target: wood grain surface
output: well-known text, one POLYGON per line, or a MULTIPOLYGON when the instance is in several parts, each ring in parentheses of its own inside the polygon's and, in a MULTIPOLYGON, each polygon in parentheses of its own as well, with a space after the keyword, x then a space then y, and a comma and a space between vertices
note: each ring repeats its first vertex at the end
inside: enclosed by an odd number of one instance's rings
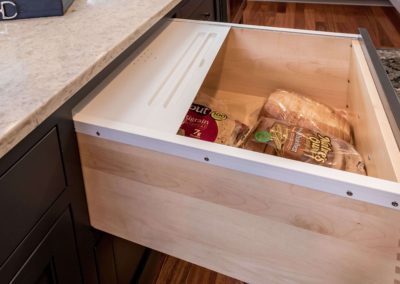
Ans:
POLYGON ((366 61, 364 57, 360 42, 354 40, 352 44, 352 51, 351 66, 349 74, 348 104, 349 116, 349 120, 353 127, 356 148, 364 159, 368 175, 394 181, 400 181, 400 153, 381 102, 366 61), (377 139, 377 137, 386 137, 383 139, 377 139))
POLYGON ((331 37, 298 33, 276 32, 253 29, 232 29, 227 39, 212 66, 202 86, 202 91, 211 95, 222 92, 227 93, 231 92, 266 97, 277 89, 291 90, 314 99, 335 108, 347 110, 350 123, 354 126, 354 141, 360 154, 366 162, 367 170, 369 176, 395 181, 400 180, 400 154, 378 94, 362 51, 359 42, 350 38, 331 37), (379 137, 385 137, 383 142, 379 137))
POLYGON ((196 265, 173 257, 166 255, 162 255, 161 260, 160 260, 162 264, 157 277, 153 284, 245 284, 245 282, 240 281, 205 268, 196 265))
POLYGON ((400 48, 400 14, 392 7, 362 6, 340 5, 293 3, 264 2, 249 1, 247 7, 244 12, 244 23, 249 24, 312 30, 326 31, 346 33, 358 33, 358 27, 366 28, 370 34, 376 48, 391 47, 400 48))
POLYGON ((352 284, 356 283, 371 284, 394 283, 400 227, 397 221, 400 214, 393 210, 317 191, 163 154, 80 134, 78 135, 91 223, 94 227, 159 251, 246 282, 255 283, 333 283, 352 284))
MULTIPOLYGON (((399 212, 362 202, 229 170, 83 135, 78 134, 91 221, 94 227, 168 254, 173 256, 164 256, 155 284, 242 284, 244 280, 253 283, 366 283, 397 283, 399 277, 399 212)), ((247 16, 263 25, 356 33, 359 23, 369 25, 371 35, 377 46, 400 46, 400 39, 396 38, 400 28, 399 20, 385 7, 341 7, 320 5, 250 2, 244 18, 246 23, 247 16)), ((359 81, 351 74, 354 67, 354 55, 347 40, 339 40, 334 44, 312 37, 307 42, 315 43, 322 52, 321 59, 328 53, 337 67, 325 72, 338 79, 329 85, 333 93, 351 91, 347 81, 350 72, 351 82, 359 81)), ((232 51, 225 47, 213 67, 214 73, 222 74, 221 67, 227 57, 235 59, 225 67, 234 75, 236 71, 234 63, 244 63, 241 52, 250 50, 244 43, 257 43, 257 33, 241 42, 242 32, 233 30, 229 44, 235 47, 232 51)), ((235 80, 225 80, 220 76, 209 77, 204 86, 217 89, 222 86, 226 89, 247 86, 235 80)), ((253 56, 259 64, 246 69, 252 70, 275 60, 254 52, 253 56)), ((296 40, 273 34, 283 40, 293 42, 285 53, 292 54, 298 47, 296 40)), ((251 94, 261 95, 257 84, 253 81, 251 94)), ((340 106, 353 103, 350 99, 336 102, 340 106)), ((273 48, 266 43, 262 43, 264 48, 273 48)), ((311 58, 320 64, 321 58, 311 58)), ((369 87, 361 84, 356 89, 369 87)))
POLYGON ((206 77, 202 87, 266 97, 277 89, 291 90, 310 97, 336 108, 345 108, 348 86, 348 79, 350 64, 352 38, 330 37, 325 36, 254 29, 244 29, 232 28, 230 33, 206 77))

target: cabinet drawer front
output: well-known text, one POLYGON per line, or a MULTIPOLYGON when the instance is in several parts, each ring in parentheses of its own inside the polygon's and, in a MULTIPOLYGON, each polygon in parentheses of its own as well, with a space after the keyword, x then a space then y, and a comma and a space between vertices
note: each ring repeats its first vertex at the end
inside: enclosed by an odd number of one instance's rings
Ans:
POLYGON ((58 139, 57 130, 53 129, 39 142, 19 161, 7 172, 0 179, 0 226, 2 229, 0 235, 0 263, 3 263, 6 259, 23 239, 34 225, 56 199, 65 187, 65 181, 58 139))
POLYGON ((250 283, 297 283, 352 284, 357 283, 370 284, 393 283, 394 279, 399 279, 395 272, 399 262, 397 258, 400 227, 397 221, 400 213, 394 210, 384 210, 377 206, 247 174, 125 145, 118 143, 79 134, 79 139, 91 224, 96 228, 143 245, 250 283))

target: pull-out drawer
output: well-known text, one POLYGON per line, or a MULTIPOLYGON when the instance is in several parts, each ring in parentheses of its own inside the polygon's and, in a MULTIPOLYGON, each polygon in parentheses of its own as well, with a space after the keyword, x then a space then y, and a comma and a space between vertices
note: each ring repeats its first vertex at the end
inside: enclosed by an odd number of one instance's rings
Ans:
POLYGON ((91 223, 94 227, 129 240, 251 283, 393 283, 400 279, 400 211, 400 153, 362 48, 362 38, 357 35, 346 35, 185 21, 172 21, 156 34, 106 81, 101 84, 86 101, 79 106, 74 117, 79 143, 91 223), (369 177, 176 135, 191 103, 199 90, 215 93, 221 92, 266 96, 278 88, 284 88, 307 94, 336 108, 347 108, 354 131, 354 143, 365 161, 369 177))

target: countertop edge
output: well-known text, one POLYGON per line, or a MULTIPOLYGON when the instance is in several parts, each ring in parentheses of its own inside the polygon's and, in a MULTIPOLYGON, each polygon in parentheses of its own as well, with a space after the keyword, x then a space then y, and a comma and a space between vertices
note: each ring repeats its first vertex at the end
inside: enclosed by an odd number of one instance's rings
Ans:
POLYGON ((109 51, 101 55, 92 65, 87 68, 73 80, 71 81, 63 88, 59 92, 55 94, 34 111, 28 114, 22 119, 5 131, 0 138, 0 159, 4 156, 49 117, 66 102, 73 97, 76 93, 105 68, 124 51, 161 20, 178 5, 180 1, 172 1, 157 13, 143 22, 141 26, 132 31, 133 32, 123 39, 109 51))

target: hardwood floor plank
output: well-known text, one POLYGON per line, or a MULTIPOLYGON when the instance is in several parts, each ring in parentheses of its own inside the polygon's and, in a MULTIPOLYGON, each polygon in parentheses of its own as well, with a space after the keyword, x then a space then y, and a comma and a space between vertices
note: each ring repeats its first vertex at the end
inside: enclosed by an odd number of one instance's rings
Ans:
POLYGON ((298 27, 300 29, 305 29, 306 27, 305 7, 305 5, 301 3, 297 3, 295 9, 295 21, 294 26, 298 27))
POLYGON ((360 25, 358 22, 361 17, 361 19, 364 17, 360 10, 355 6, 352 6, 348 7, 342 7, 343 13, 342 25, 340 25, 341 29, 336 31, 338 32, 345 33, 357 33, 357 30, 360 25))
POLYGON ((296 10, 296 5, 294 2, 294 5, 287 5, 286 8, 286 14, 284 22, 284 26, 287 28, 289 28, 293 26, 295 26, 296 10))
POLYGON ((259 7, 258 8, 261 14, 261 16, 263 20, 264 25, 269 26, 273 26, 275 21, 276 11, 276 4, 275 7, 272 5, 271 6, 259 5, 259 7))
POLYGON ((386 7, 387 8, 383 8, 384 14, 385 14, 387 18, 391 23, 394 27, 396 29, 397 33, 400 33, 400 20, 399 13, 394 9, 386 7))
POLYGON ((190 267, 190 263, 168 256, 166 256, 157 279, 156 284, 176 284, 185 283, 189 273, 190 267))
POLYGON ((371 13, 367 14, 366 17, 368 23, 364 25, 360 26, 367 29, 372 39, 377 45, 382 46, 389 47, 393 47, 392 43, 387 37, 384 30, 381 29, 379 22, 376 21, 377 17, 373 14, 372 10, 371 13))
POLYGON ((244 24, 266 25, 276 27, 294 28, 345 33, 358 33, 358 28, 362 27, 368 30, 374 43, 377 48, 392 47, 400 48, 400 14, 392 7, 366 6, 338 5, 299 3, 265 2, 256 2, 250 1, 244 13, 244 24))
MULTIPOLYGON (((281 13, 285 14, 286 12, 287 3, 279 2, 277 5, 277 13, 281 13)), ((290 3, 289 5, 291 5, 290 3)))
POLYGON ((321 5, 316 5, 315 10, 315 21, 316 29, 320 31, 332 31, 332 29, 329 29, 329 28, 327 20, 327 16, 328 14, 326 10, 321 7, 321 5))
MULTIPOLYGON (((315 18, 315 14, 313 9, 312 9, 307 6, 306 5, 304 10, 305 14, 305 29, 312 30, 316 30, 315 18)), ((296 28, 295 26, 294 28, 296 28)))
POLYGON ((395 35, 399 33, 399 32, 388 17, 384 11, 384 7, 377 7, 377 9, 372 9, 372 14, 370 18, 370 21, 372 21, 372 18, 378 18, 377 25, 379 33, 381 36, 382 43, 383 45, 387 44, 391 44, 394 48, 394 46, 400 46, 400 37, 391 37, 391 35, 395 35))
POLYGON ((218 273, 196 265, 190 263, 170 256, 164 255, 164 259, 158 275, 157 280, 152 284, 246 284, 243 282, 218 273))

